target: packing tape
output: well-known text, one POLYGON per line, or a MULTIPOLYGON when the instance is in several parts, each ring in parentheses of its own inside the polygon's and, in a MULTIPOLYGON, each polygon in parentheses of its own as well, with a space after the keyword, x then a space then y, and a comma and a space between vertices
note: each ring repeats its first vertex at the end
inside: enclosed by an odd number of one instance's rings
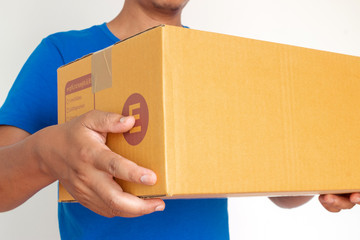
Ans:
POLYGON ((92 73, 91 71, 92 87, 92 92, 95 93, 102 90, 113 87, 112 86, 112 49, 113 48, 109 47, 105 49, 97 52, 95 52, 92 56, 91 63, 92 73))

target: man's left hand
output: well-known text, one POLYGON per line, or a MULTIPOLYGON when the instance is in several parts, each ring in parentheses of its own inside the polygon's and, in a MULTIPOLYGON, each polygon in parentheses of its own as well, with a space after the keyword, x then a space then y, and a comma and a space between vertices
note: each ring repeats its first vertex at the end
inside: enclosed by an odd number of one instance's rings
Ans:
POLYGON ((357 204, 360 204, 360 193, 354 193, 350 194, 343 194, 337 195, 331 194, 321 195, 319 196, 319 200, 322 205, 326 209, 330 212, 339 212, 344 209, 350 209, 357 204))

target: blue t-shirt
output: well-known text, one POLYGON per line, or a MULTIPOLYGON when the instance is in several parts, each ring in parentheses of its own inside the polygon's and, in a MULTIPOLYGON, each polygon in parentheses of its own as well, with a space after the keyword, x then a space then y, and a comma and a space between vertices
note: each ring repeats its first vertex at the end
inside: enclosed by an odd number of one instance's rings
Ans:
MULTIPOLYGON (((159 240, 164 239, 214 239, 218 240, 229 239, 227 204, 227 199, 193 199, 191 200, 165 200, 166 208, 164 212, 159 212, 135 218, 125 218, 117 217, 109 219, 92 212, 78 203, 59 203, 58 212, 60 232, 62 239, 149 239, 159 240)), ((32 134, 39 130, 48 126, 57 124, 57 68, 88 54, 110 46, 119 41, 109 30, 105 23, 84 30, 64 32, 53 34, 44 39, 31 55, 23 67, 11 89, 5 102, 0 111, 0 125, 9 125, 17 127, 32 134)))

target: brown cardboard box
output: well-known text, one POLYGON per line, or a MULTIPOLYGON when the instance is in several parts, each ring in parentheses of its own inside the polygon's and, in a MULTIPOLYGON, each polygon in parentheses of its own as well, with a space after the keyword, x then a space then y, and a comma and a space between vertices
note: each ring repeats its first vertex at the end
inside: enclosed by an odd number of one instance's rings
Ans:
MULTIPOLYGON (((360 191, 360 58, 339 54, 225 35, 169 26, 160 26, 121 42, 109 48, 83 58, 59 69, 58 76, 59 123, 63 123, 92 109, 114 112, 135 116, 137 120, 136 126, 128 133, 108 136, 108 145, 112 150, 157 173, 158 183, 152 187, 119 181, 124 190, 139 196, 186 197, 211 197, 242 195, 294 195, 314 193, 339 193, 360 191)), ((71 196, 60 186, 60 201, 72 200, 71 196)))

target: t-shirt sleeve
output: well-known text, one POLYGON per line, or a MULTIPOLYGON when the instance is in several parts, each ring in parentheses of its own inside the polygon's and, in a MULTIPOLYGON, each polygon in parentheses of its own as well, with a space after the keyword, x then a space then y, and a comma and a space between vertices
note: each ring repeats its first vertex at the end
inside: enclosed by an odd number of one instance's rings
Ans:
POLYGON ((0 125, 8 125, 17 127, 26 131, 32 134, 45 127, 52 125, 57 124, 57 68, 64 64, 63 58, 59 50, 51 40, 51 37, 47 37, 41 42, 28 59, 21 70, 14 83, 3 105, 0 109, 0 125))

